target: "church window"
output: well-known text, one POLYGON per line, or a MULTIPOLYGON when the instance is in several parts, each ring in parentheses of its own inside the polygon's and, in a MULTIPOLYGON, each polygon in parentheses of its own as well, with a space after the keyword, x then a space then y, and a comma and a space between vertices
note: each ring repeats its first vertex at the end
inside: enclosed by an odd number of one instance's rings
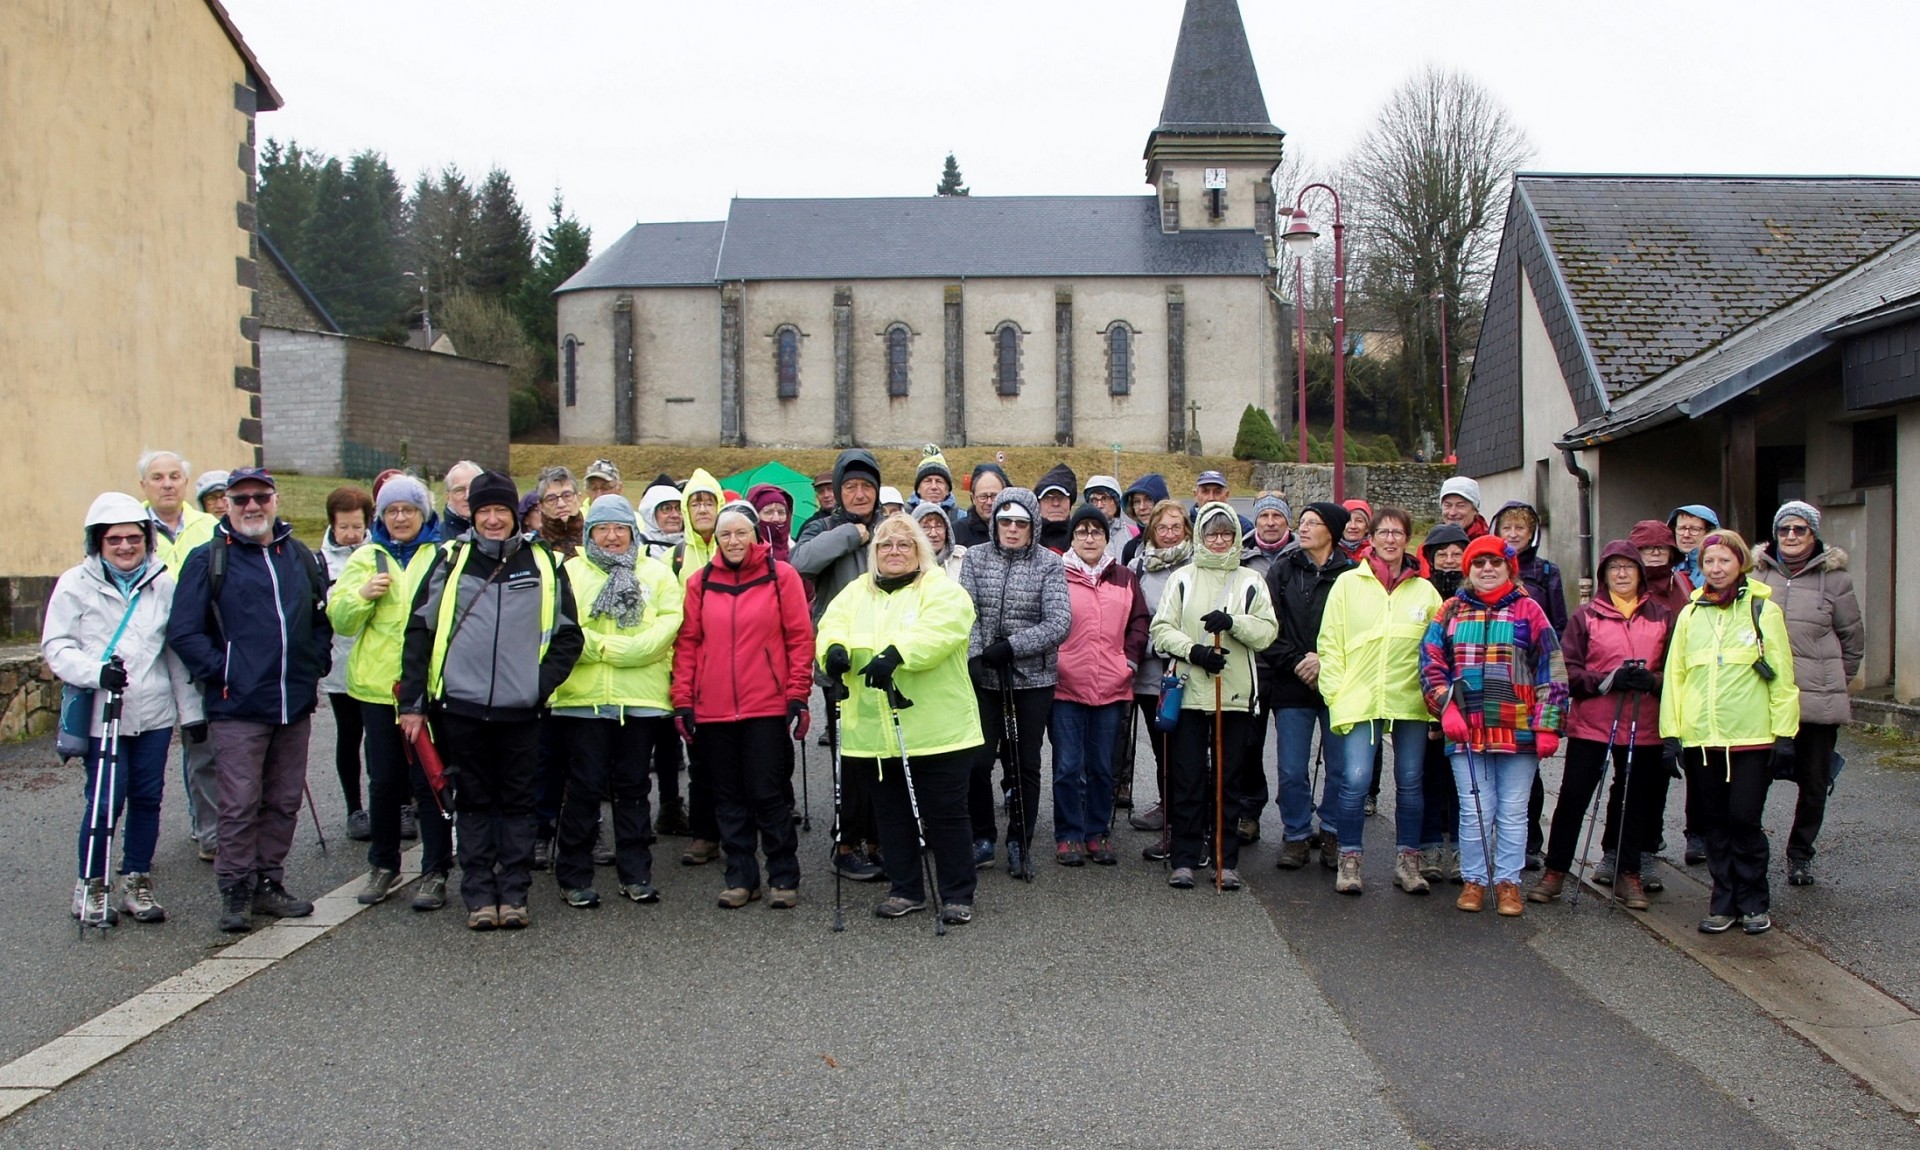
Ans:
POLYGON ((783 399, 796 398, 798 394, 799 378, 798 362, 800 333, 793 325, 782 325, 774 333, 776 371, 777 397, 783 399))
POLYGON ((563 380, 565 405, 569 407, 575 406, 577 402, 577 357, 578 341, 574 336, 568 335, 563 344, 563 380))
POLYGON ((904 323, 895 323, 887 328, 885 335, 886 345, 886 366, 888 395, 895 398, 906 397, 909 393, 909 372, 910 330, 904 323))
POLYGON ((1011 321, 1005 321, 994 330, 995 349, 994 374, 998 394, 1005 396, 1016 396, 1020 394, 1021 385, 1020 370, 1020 345, 1021 329, 1011 321))
POLYGON ((1134 367, 1134 331, 1125 321, 1115 321, 1106 329, 1105 338, 1107 357, 1107 381, 1110 395, 1119 396, 1129 395, 1132 387, 1134 367))

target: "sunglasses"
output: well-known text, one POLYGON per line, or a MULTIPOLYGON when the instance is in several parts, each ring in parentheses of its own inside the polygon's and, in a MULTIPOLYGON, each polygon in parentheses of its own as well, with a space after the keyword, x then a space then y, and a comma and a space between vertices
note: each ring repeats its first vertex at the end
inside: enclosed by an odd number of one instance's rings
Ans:
POLYGON ((1473 561, 1471 565, 1474 569, 1494 567, 1506 567, 1505 559, 1485 556, 1478 556, 1473 561))
POLYGON ((230 504, 240 507, 256 504, 265 507, 274 497, 274 492, 229 493, 227 497, 230 504))
POLYGON ((1810 526, 1802 525, 1784 525, 1778 529, 1778 534, 1782 536, 1790 536, 1810 535, 1814 532, 1810 526))
POLYGON ((103 538, 103 543, 110 547, 126 547, 144 544, 145 536, 138 533, 128 535, 108 535, 103 538))

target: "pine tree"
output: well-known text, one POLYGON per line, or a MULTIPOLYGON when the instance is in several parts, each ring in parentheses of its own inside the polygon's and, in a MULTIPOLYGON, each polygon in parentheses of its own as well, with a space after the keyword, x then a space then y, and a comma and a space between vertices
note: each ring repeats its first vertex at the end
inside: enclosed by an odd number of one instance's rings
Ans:
POLYGON ((955 155, 950 151, 946 157, 940 182, 936 187, 936 195, 941 196, 965 197, 970 194, 970 189, 962 183, 963 177, 955 155))
POLYGON ((392 199, 398 195, 398 185, 382 154, 366 151, 355 155, 347 166, 332 158, 317 173, 314 210, 307 220, 297 250, 304 252, 305 267, 296 266, 309 286, 348 333, 373 338, 397 338, 406 299, 389 219, 392 199))
POLYGON ((258 172, 257 225, 296 269, 306 267, 305 234, 307 223, 314 211, 320 169, 328 160, 324 155, 304 151, 295 140, 283 145, 270 138, 262 151, 258 172))
POLYGON ((410 270, 426 275, 432 307, 437 311, 447 293, 466 287, 468 270, 477 242, 477 200, 457 166, 449 165, 437 177, 424 173, 417 179, 405 213, 406 222, 401 250, 410 270))
POLYGON ((562 194, 556 189, 550 208, 551 223, 539 242, 539 253, 514 302, 515 315, 536 356, 536 378, 543 382, 556 381, 558 376, 558 355, 557 306, 551 293, 589 261, 591 254, 591 231, 565 210, 562 194))
POLYGON ((526 214, 519 201, 510 176, 497 167, 490 170, 482 185, 478 198, 476 221, 477 248, 465 282, 471 289, 505 304, 514 299, 533 267, 533 236, 526 214))

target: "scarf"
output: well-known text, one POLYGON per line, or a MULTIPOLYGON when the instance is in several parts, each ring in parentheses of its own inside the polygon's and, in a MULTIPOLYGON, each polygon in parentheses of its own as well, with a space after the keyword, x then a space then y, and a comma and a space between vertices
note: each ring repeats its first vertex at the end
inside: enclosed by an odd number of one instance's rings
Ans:
POLYGON ((1732 605, 1747 587, 1747 576, 1743 573, 1723 591, 1717 592, 1709 585, 1703 583, 1698 592, 1697 602, 1706 606, 1725 608, 1732 605))
POLYGON ((148 561, 143 559, 140 565, 133 570, 123 573, 103 558, 101 561, 103 569, 112 584, 116 586, 123 597, 130 597, 133 589, 148 569, 148 561))
POLYGON ((584 545, 589 560, 606 572, 607 578, 589 610, 589 617, 612 618, 618 627, 625 629, 638 626, 646 599, 645 592, 634 576, 636 550, 632 547, 621 553, 609 552, 590 539, 584 545))
POLYGON ((407 567, 418 548, 424 544, 437 544, 440 540, 438 519, 429 513, 418 534, 410 541, 403 543, 393 540, 384 521, 377 519, 370 531, 372 540, 387 550, 403 569, 407 567))
POLYGON ((1256 551, 1261 555, 1268 556, 1273 556, 1285 549, 1293 542, 1293 536, 1290 531, 1282 535, 1281 539, 1273 544, 1269 545, 1261 541, 1256 535, 1253 540, 1256 551))
POLYGON ((874 578, 874 584, 881 592, 889 594, 911 585, 920 576, 921 572, 917 569, 899 575, 885 576, 875 573, 874 578))
POLYGON ((576 515, 568 519, 543 518, 539 538, 564 558, 571 558, 579 551, 584 538, 584 516, 576 515))
POLYGON ((773 559, 781 561, 790 561, 790 522, 773 523, 762 520, 758 523, 757 534, 760 541, 769 545, 773 559))
POLYGON ((1398 571, 1390 571, 1385 562, 1377 554, 1367 553, 1366 561, 1387 593, 1391 594, 1400 582, 1417 572, 1417 566, 1411 562, 1411 557, 1404 554, 1398 571))
POLYGON ((1149 572, 1162 572, 1181 566, 1193 557, 1193 541, 1189 539, 1172 548, 1160 548, 1145 544, 1140 548, 1144 569, 1149 572))
POLYGON ((1090 585, 1097 583, 1106 570, 1114 561, 1110 554, 1103 553, 1097 565, 1090 565, 1074 551, 1070 549, 1063 557, 1063 564, 1068 574, 1076 576, 1090 585))
POLYGON ((1495 606, 1505 597, 1513 592, 1514 586, 1512 581, 1508 580, 1490 592, 1483 593, 1476 589, 1470 589, 1471 596, 1480 602, 1488 606, 1495 606))
POLYGON ((1429 579, 1443 599, 1450 599, 1457 593, 1464 579, 1464 571, 1447 571, 1434 569, 1429 579))
POLYGON ((1620 613, 1624 617, 1630 620, 1644 600, 1640 598, 1623 598, 1609 590, 1608 596, 1613 605, 1620 613))

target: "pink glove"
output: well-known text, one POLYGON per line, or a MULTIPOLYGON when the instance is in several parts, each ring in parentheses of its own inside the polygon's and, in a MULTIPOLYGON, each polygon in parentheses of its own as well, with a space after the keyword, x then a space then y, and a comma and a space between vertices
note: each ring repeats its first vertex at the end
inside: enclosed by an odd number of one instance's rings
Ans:
POLYGON ((1458 707, 1450 705, 1443 712, 1441 718, 1442 731, 1448 742, 1459 744, 1468 743, 1470 735, 1468 721, 1458 707))
POLYGON ((1557 752, 1560 742, 1560 736, 1556 733, 1549 731, 1536 731, 1534 737, 1537 757, 1543 759, 1551 757, 1557 752))

